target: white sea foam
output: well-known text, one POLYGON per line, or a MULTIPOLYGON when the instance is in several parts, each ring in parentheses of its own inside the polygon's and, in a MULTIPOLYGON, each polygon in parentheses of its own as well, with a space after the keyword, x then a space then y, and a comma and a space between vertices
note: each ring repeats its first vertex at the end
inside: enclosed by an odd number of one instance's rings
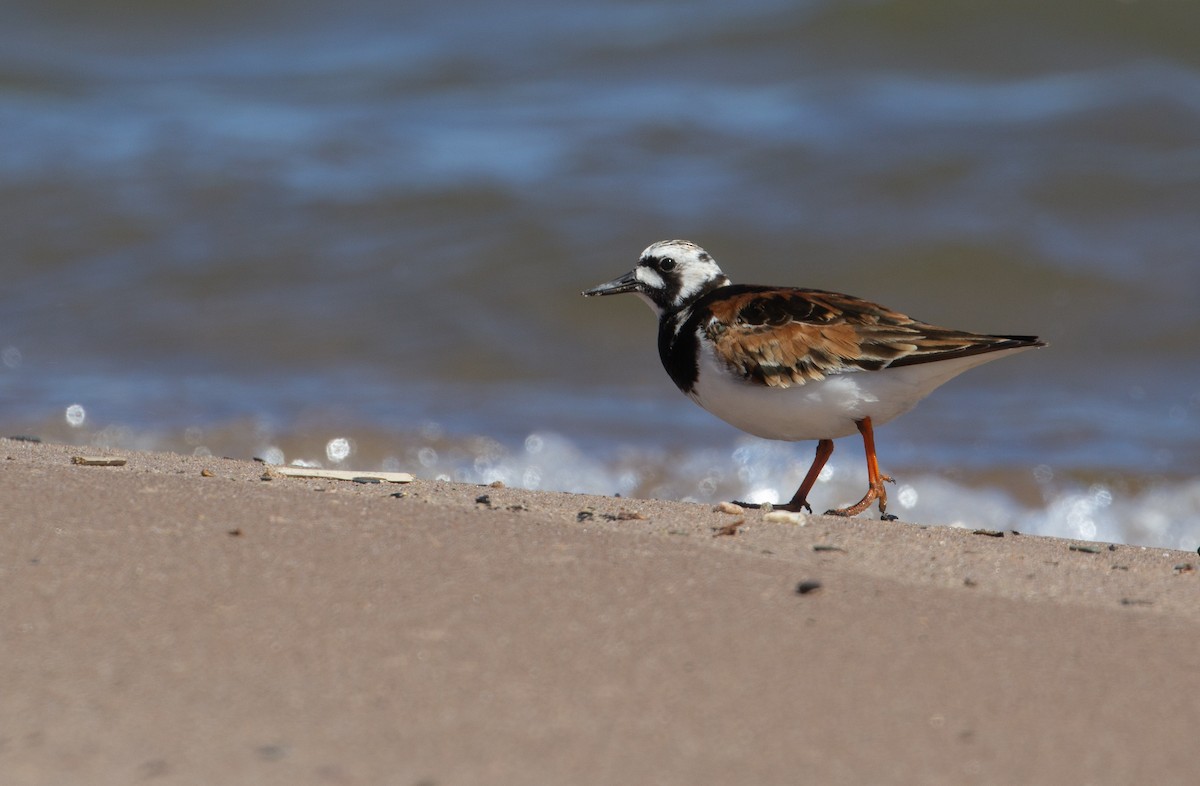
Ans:
MULTIPOLYGON (((486 458, 417 468, 417 474, 443 476, 470 483, 502 482, 509 486, 535 489, 711 502, 735 498, 753 502, 788 500, 802 479, 810 456, 793 445, 756 440, 739 440, 727 451, 708 449, 676 453, 626 449, 601 457, 556 434, 541 432, 529 435, 519 449, 507 449, 492 442, 486 458)), ((1194 550, 1200 545, 1200 480, 1159 480, 1136 492, 1120 492, 1102 484, 1081 486, 1056 482, 1044 467, 1028 468, 1028 486, 1035 487, 1043 500, 1039 505, 1021 501, 1018 490, 1003 482, 966 482, 927 472, 904 476, 902 484, 890 488, 890 511, 905 521, 963 527, 1018 531, 1027 534, 1194 550)), ((809 497, 817 511, 856 502, 864 490, 865 475, 858 453, 848 453, 828 465, 809 497)))
MULTIPOLYGON (((486 436, 456 436, 430 423, 412 431, 385 433, 375 428, 346 429, 345 436, 330 441, 327 429, 290 428, 278 433, 264 423, 249 431, 236 422, 225 427, 189 427, 171 435, 111 424, 91 430, 86 426, 46 425, 46 438, 116 448, 259 457, 271 464, 352 465, 354 469, 408 471, 422 478, 486 484, 498 481, 515 488, 705 502, 739 499, 752 502, 788 500, 802 481, 812 455, 812 446, 740 437, 721 447, 648 448, 614 440, 584 444, 552 431, 536 431, 505 442, 486 436)), ((914 469, 892 462, 882 468, 898 477, 897 485, 889 486, 889 512, 908 522, 987 529, 1195 551, 1200 544, 1200 479, 1121 474, 1119 483, 1071 481, 1082 474, 1079 466, 998 466, 962 473, 954 466, 914 469)), ((816 512, 856 502, 866 488, 861 450, 848 439, 819 476, 809 498, 816 512)))

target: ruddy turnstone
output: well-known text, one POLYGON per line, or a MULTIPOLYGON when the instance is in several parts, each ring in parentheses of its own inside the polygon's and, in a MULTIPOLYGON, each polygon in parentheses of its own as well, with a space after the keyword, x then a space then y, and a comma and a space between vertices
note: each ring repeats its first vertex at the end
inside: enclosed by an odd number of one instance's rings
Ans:
POLYGON ((884 482, 894 480, 879 470, 872 429, 904 413, 943 383, 978 364, 1046 344, 1034 336, 984 335, 934 326, 853 296, 813 289, 733 284, 704 249, 684 239, 652 243, 631 272, 581 293, 586 297, 631 292, 641 296, 659 317, 658 348, 663 365, 677 387, 703 408, 741 430, 762 438, 791 441, 818 440, 815 459, 791 501, 775 507, 793 511, 810 510, 807 496, 834 449, 833 440, 859 432, 864 442, 869 486, 860 502, 826 513, 853 517, 877 501, 882 518, 889 519, 884 482))

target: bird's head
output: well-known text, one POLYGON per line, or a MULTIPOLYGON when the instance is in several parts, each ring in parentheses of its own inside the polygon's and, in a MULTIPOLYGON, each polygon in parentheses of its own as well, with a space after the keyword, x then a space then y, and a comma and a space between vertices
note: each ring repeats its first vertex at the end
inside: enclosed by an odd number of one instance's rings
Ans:
POLYGON ((727 285, 730 281, 707 252, 697 244, 684 240, 670 240, 655 242, 643 252, 636 267, 631 271, 618 278, 583 292, 584 296, 609 295, 630 292, 640 295, 658 315, 677 311, 713 289, 727 285))

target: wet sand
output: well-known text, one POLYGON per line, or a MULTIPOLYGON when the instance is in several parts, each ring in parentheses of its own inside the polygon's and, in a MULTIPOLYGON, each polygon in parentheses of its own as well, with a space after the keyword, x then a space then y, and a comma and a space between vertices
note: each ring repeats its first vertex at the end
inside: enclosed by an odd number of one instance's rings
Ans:
POLYGON ((1190 783, 1195 779, 1194 730, 1200 727, 1200 575, 1197 554, 870 520, 809 517, 801 524, 765 521, 759 511, 734 516, 697 504, 599 497, 422 481, 401 485, 274 477, 259 463, 0 440, 0 770, 4 784, 417 784, 1190 783), (77 455, 123 456, 124 466, 74 466, 77 455))

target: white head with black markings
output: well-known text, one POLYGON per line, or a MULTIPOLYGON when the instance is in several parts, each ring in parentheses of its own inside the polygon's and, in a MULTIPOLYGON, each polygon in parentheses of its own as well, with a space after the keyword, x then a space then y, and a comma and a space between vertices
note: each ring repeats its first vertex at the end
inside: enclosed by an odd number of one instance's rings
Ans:
POLYGON ((677 312, 703 295, 730 282, 707 251, 694 243, 684 240, 668 240, 654 243, 643 252, 636 267, 628 273, 616 279, 583 292, 585 296, 607 295, 632 292, 642 297, 658 315, 677 312))

